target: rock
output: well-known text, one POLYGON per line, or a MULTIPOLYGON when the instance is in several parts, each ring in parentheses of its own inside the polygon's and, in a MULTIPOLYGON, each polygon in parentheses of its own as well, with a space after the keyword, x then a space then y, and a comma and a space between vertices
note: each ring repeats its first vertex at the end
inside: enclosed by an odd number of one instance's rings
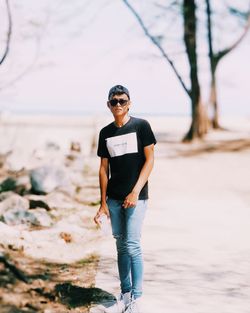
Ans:
POLYGON ((33 224, 33 225, 45 227, 49 227, 53 225, 53 222, 50 216, 47 212, 46 209, 40 208, 38 208, 34 211, 32 211, 33 215, 35 216, 36 220, 35 224, 33 224))
POLYGON ((58 191, 54 191, 46 196, 46 202, 52 210, 53 209, 63 211, 69 211, 75 209, 76 205, 69 196, 68 196, 63 193, 58 191))
POLYGON ((31 224, 36 225, 38 224, 38 222, 36 218, 33 213, 30 212, 25 210, 22 210, 14 208, 14 209, 9 210, 1 215, 4 222, 8 225, 31 224))
POLYGON ((21 195, 23 195, 31 189, 31 187, 30 178, 28 174, 20 176, 16 180, 16 187, 15 192, 21 195))
POLYGON ((19 194, 23 195, 25 192, 29 190, 31 186, 30 184, 30 180, 28 175, 24 175, 17 178, 9 177, 4 180, 0 185, 0 193, 3 192, 10 191, 14 191, 19 194))
POLYGON ((30 209, 43 208, 49 211, 50 209, 50 208, 47 203, 41 200, 36 200, 30 199, 29 202, 30 207, 29 207, 30 209))
POLYGON ((32 152, 31 159, 29 163, 29 169, 48 165, 58 166, 59 164, 62 165, 64 164, 64 153, 61 149, 61 148, 57 143, 53 142, 47 142, 40 146, 35 148, 32 152))
POLYGON ((48 214, 47 213, 45 209, 38 209, 35 211, 30 212, 30 211, 21 210, 15 209, 11 209, 13 210, 9 210, 2 215, 3 221, 8 225, 13 225, 26 224, 30 225, 48 227, 52 225, 53 224, 52 220, 48 214))
POLYGON ((20 235, 21 235, 20 231, 0 221, 0 239, 1 245, 7 246, 11 245, 17 248, 22 248, 22 240, 20 239, 20 235))
POLYGON ((24 151, 21 151, 17 149, 11 153, 8 157, 6 161, 6 165, 9 171, 14 172, 14 173, 17 172, 24 170, 26 166, 28 163, 28 157, 24 151))
POLYGON ((74 152, 70 153, 72 154, 66 155, 65 162, 66 167, 70 167, 71 171, 78 171, 82 172, 84 169, 86 163, 84 162, 86 161, 84 156, 78 153, 74 152))
POLYGON ((56 224, 51 227, 43 229, 32 230, 29 234, 31 238, 26 238, 28 231, 26 230, 22 230, 22 242, 24 249, 26 255, 36 259, 44 259, 58 263, 71 263, 98 252, 98 245, 96 245, 96 240, 99 236, 93 226, 93 229, 86 225, 86 227, 74 225, 67 219, 56 224), (65 241, 60 235, 62 233, 70 234, 72 240, 70 243, 65 241))
POLYGON ((69 176, 70 176, 70 180, 71 184, 72 184, 77 187, 82 187, 80 188, 84 187, 85 182, 84 180, 84 176, 78 171, 74 171, 72 170, 69 176))
POLYGON ((79 142, 71 142, 71 145, 70 150, 73 151, 77 152, 81 152, 81 146, 79 142))
POLYGON ((45 147, 46 150, 50 150, 59 151, 60 149, 60 145, 58 143, 50 141, 47 141, 45 147))
POLYGON ((52 166, 47 165, 31 170, 30 175, 30 176, 32 188, 32 191, 39 194, 46 194, 51 192, 57 188, 60 187, 66 186, 68 182, 66 172, 63 168, 59 168, 55 166, 52 166))
POLYGON ((4 153, 0 153, 0 168, 4 167, 6 163, 6 161, 8 157, 12 152, 10 151, 4 153))
POLYGON ((50 142, 47 142, 43 145, 34 149, 32 153, 32 158, 34 158, 38 160, 42 160, 53 161, 54 157, 55 158, 57 159, 62 154, 60 151, 60 147, 57 143, 48 141, 50 142))
MULTIPOLYGON (((11 194, 11 195, 7 197, 2 201, 0 203, 0 215, 2 215, 8 211, 11 210, 27 211, 29 208, 29 201, 26 199, 16 194, 11 194)), ((5 193, 4 196, 10 195, 5 193)))
POLYGON ((45 209, 41 208, 34 211, 29 211, 30 204, 29 200, 16 194, 10 193, 4 193, 5 199, 0 202, 0 215, 3 221, 8 225, 15 225, 24 224, 42 226, 47 227, 52 225, 52 220, 45 209))
POLYGON ((14 195, 15 197, 16 195, 16 193, 11 191, 6 191, 8 192, 4 192, 0 193, 0 202, 6 200, 8 198, 9 198, 14 195))
POLYGON ((17 185, 15 179, 11 177, 6 178, 4 181, 1 182, 0 187, 0 193, 3 192, 15 190, 17 185))
POLYGON ((79 171, 82 172, 85 164, 85 158, 83 154, 81 152, 81 146, 79 142, 71 142, 70 153, 65 156, 65 164, 68 168, 69 166, 71 170, 70 172, 75 171, 75 172, 79 171))

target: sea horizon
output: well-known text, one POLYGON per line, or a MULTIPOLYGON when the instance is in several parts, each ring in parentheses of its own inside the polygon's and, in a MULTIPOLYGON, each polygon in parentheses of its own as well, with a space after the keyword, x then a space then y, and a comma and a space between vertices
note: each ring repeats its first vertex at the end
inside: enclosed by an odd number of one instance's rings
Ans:
MULTIPOLYGON (((20 110, 15 110, 1 109, 0 107, 0 117, 3 116, 47 116, 78 117, 83 116, 83 117, 100 116, 109 116, 111 112, 103 111, 98 111, 76 110, 20 110)), ((185 117, 190 118, 191 114, 179 112, 149 112, 135 111, 130 113, 133 116, 142 116, 163 117, 185 117)), ((250 118, 250 113, 246 112, 244 115, 243 112, 230 112, 226 113, 224 112, 218 115, 222 117, 227 117, 250 118)))

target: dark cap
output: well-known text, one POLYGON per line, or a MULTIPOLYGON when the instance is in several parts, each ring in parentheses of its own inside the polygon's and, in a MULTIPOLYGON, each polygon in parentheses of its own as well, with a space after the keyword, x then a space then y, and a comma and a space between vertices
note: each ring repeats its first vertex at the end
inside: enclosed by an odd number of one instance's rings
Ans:
POLYGON ((109 92, 108 97, 109 101, 115 94, 123 94, 123 93, 127 95, 130 100, 130 97, 129 92, 127 88, 121 85, 117 85, 113 87, 112 87, 109 92))

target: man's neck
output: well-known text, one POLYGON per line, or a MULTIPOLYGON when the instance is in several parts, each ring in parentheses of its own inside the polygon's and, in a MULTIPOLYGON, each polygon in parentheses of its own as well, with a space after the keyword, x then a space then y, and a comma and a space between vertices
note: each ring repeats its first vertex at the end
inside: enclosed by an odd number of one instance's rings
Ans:
POLYGON ((116 117, 114 122, 117 127, 121 127, 123 126, 129 121, 130 117, 127 113, 125 116, 120 116, 116 117))

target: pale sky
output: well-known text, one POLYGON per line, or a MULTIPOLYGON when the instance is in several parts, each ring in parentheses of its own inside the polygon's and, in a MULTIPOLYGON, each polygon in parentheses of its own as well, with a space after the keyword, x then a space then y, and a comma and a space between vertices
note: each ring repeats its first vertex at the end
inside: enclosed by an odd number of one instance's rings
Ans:
MULTIPOLYGON (((158 51, 144 35, 137 22, 121 1, 117 0, 80 1, 76 0, 68 2, 66 0, 54 1, 54 6, 49 5, 50 1, 44 0, 42 4, 31 0, 24 0, 21 4, 16 0, 12 6, 13 18, 13 40, 9 57, 7 61, 1 68, 0 87, 5 85, 35 61, 34 65, 27 75, 20 80, 13 86, 0 90, 0 109, 24 112, 28 111, 37 112, 45 111, 101 113, 107 111, 106 106, 107 95, 109 88, 116 84, 123 84, 130 90, 133 107, 131 111, 136 113, 165 114, 190 114, 190 102, 169 66, 160 56, 158 51), (35 38, 40 38, 39 46, 35 38), (38 48, 37 58, 34 57, 38 48)), ((249 82, 250 64, 249 59, 250 35, 244 42, 233 52, 224 59, 220 65, 218 73, 220 110, 221 114, 235 114, 250 115, 250 105, 249 82)), ((206 65, 201 59, 201 75, 204 86, 208 81, 206 65)), ((207 88, 203 88, 203 96, 205 101, 207 88)), ((1 17, 4 11, 1 3, 1 17)))

